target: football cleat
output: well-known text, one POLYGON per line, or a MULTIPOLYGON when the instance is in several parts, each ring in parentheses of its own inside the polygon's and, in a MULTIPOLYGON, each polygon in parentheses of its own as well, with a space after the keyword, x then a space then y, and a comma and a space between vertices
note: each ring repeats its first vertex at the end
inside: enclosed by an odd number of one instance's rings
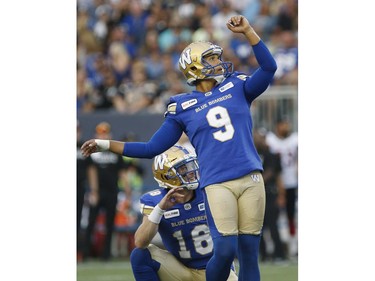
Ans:
POLYGON ((183 187, 188 189, 193 190, 197 188, 199 184, 199 179, 198 164, 195 155, 190 154, 188 150, 180 146, 175 145, 163 153, 155 157, 152 165, 152 169, 154 178, 158 183, 160 187, 166 188, 183 187))
POLYGON ((192 43, 185 48, 181 54, 179 60, 179 68, 184 75, 187 80, 187 84, 191 86, 195 85, 197 80, 211 79, 215 79, 219 84, 228 76, 233 73, 233 64, 230 62, 223 62, 221 57, 224 50, 221 47, 210 42, 199 41, 192 43), (212 65, 207 62, 205 58, 212 55, 217 55, 220 61, 220 63, 216 65, 212 65), (221 73, 215 73, 215 69, 218 69, 221 68, 221 73))

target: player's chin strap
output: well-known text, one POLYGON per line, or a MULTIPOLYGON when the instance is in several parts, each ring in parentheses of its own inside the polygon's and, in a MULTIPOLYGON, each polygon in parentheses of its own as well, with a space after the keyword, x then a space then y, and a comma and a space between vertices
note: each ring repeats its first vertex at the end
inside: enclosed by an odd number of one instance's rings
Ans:
POLYGON ((212 78, 216 80, 218 84, 222 83, 223 82, 225 78, 224 75, 219 75, 217 76, 213 76, 212 78))

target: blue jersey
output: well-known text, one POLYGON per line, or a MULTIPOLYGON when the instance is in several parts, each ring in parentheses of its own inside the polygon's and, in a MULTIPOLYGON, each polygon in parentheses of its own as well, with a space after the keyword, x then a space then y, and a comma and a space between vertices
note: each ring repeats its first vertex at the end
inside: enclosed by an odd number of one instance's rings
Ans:
MULTIPOLYGON (((158 230, 166 249, 178 259, 181 263, 190 268, 199 269, 205 269, 207 264, 213 253, 213 242, 209 233, 209 229, 207 225, 205 211, 203 194, 200 190, 196 190, 194 199, 187 203, 183 204, 177 204, 173 207, 165 212, 160 222, 158 230)), ((158 189, 145 194, 140 198, 142 214, 147 215, 151 212, 154 207, 158 204, 168 191, 167 189, 158 189)))
POLYGON ((243 73, 234 72, 231 76, 226 79, 220 84, 214 87, 210 92, 202 93, 197 91, 172 97, 166 117, 174 120, 178 123, 188 136, 197 153, 200 170, 200 187, 204 187, 211 184, 236 179, 256 170, 262 170, 262 164, 252 140, 252 121, 250 109, 251 102, 256 97, 246 92, 245 82, 249 77, 243 73))
POLYGON ((275 61, 264 43, 260 41, 257 45, 252 46, 260 67, 250 76, 238 72, 234 72, 222 82, 206 93, 196 91, 171 97, 166 114, 166 118, 163 124, 147 143, 125 143, 123 155, 135 157, 151 158, 163 152, 175 144, 183 132, 187 134, 196 152, 200 169, 200 188, 213 184, 235 179, 257 170, 262 171, 262 165, 252 140, 252 122, 250 108, 252 101, 265 91, 270 84, 277 68, 275 61))

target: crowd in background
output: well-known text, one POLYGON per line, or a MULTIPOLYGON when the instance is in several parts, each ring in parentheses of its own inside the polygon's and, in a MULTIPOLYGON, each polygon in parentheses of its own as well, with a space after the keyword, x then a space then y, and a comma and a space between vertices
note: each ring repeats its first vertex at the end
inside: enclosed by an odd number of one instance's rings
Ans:
MULTIPOLYGON (((210 41, 224 48, 223 60, 233 62, 235 70, 250 74, 259 66, 247 41, 241 36, 229 31, 225 24, 232 15, 241 14, 245 16, 269 48, 278 65, 271 87, 278 85, 297 86, 298 76, 298 4, 297 0, 168 0, 77 0, 77 114, 103 111, 128 114, 145 113, 163 114, 170 96, 191 90, 178 68, 178 59, 182 50, 193 41, 210 41)), ((114 228, 115 236, 134 232, 134 228, 139 224, 137 199, 143 191, 141 166, 136 165, 139 169, 126 168, 127 179, 132 195, 126 195, 122 187, 124 182, 119 181, 119 192, 117 198, 114 228)), ((77 219, 79 236, 86 232, 87 223, 88 193, 82 195, 84 214, 79 213, 77 219)), ((100 212, 93 233, 96 247, 104 243, 104 239, 100 244, 100 229, 105 226, 100 212)), ((81 256, 87 238, 80 237, 77 250, 81 256)), ((134 246, 130 235, 127 239, 125 252, 129 253, 134 246)), ((112 245, 112 255, 117 255, 118 245, 112 245)), ((77 162, 79 153, 80 142, 77 142, 77 162)), ((121 242, 120 235, 114 243, 121 242)), ((123 158, 123 162, 135 160, 123 158)), ((95 246, 90 253, 95 254, 95 246)))
POLYGON ((243 37, 230 32, 226 27, 226 22, 233 14, 241 14, 246 17, 270 49, 279 66, 271 85, 297 85, 298 69, 298 0, 244 0, 240 1, 226 0, 77 0, 77 113, 101 111, 114 111, 127 114, 144 113, 163 113, 170 96, 191 90, 179 70, 177 62, 181 52, 190 42, 200 40, 213 42, 224 48, 223 60, 233 62, 235 70, 251 74, 258 65, 251 48, 243 37))

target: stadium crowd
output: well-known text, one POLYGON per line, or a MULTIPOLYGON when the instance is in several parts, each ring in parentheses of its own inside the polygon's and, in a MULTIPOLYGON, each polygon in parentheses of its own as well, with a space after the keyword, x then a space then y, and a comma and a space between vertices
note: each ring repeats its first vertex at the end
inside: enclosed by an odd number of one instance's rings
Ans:
POLYGON ((231 15, 242 14, 249 20, 268 46, 277 63, 278 67, 272 85, 296 85, 298 74, 298 34, 298 0, 245 0, 241 1, 225 0, 77 0, 77 113, 83 113, 99 111, 114 111, 127 114, 144 113, 164 113, 166 103, 172 95, 191 90, 178 69, 178 58, 184 47, 192 41, 202 40, 216 43, 225 49, 224 59, 233 62, 236 70, 251 73, 258 65, 252 50, 244 39, 225 28, 225 22, 231 15))

